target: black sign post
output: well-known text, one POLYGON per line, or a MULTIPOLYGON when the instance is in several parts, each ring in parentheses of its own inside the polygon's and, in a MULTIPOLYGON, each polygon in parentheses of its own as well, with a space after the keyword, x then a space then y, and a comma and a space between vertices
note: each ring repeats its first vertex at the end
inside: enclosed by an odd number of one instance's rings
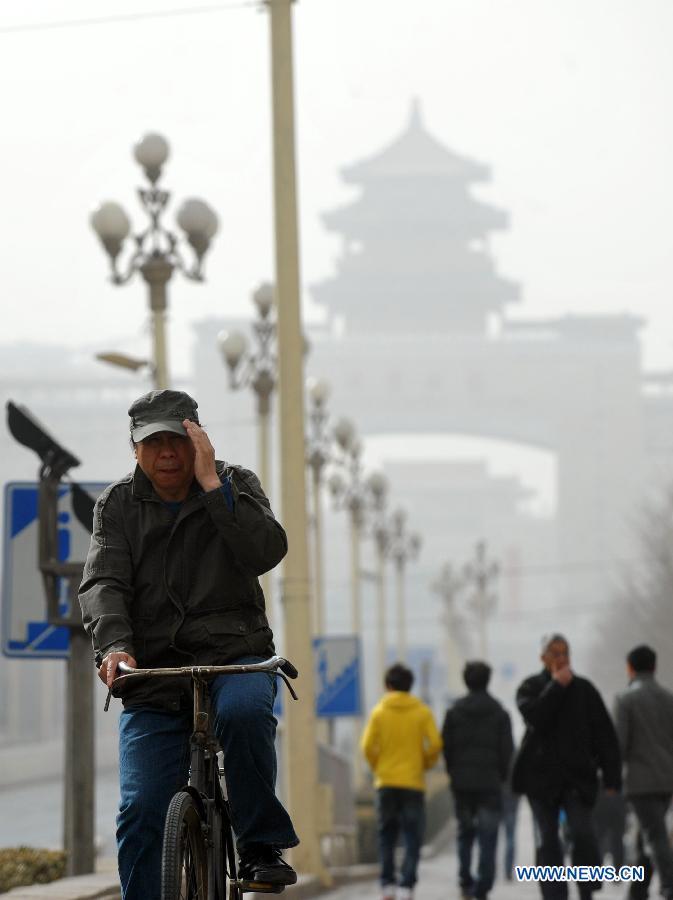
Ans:
MULTIPOLYGON (((80 460, 59 444, 25 407, 18 406, 10 401, 7 405, 7 421, 10 432, 17 441, 37 453, 41 463, 39 471, 39 543, 37 563, 43 578, 49 624, 69 628, 69 657, 67 663, 64 795, 64 847, 67 854, 68 875, 86 874, 94 871, 94 720, 93 711, 94 687, 91 644, 82 626, 77 595, 84 562, 65 562, 58 559, 58 495, 62 479, 70 469, 80 464, 80 460), (68 608, 64 615, 59 608, 60 578, 67 581, 68 608)), ((93 518, 93 499, 82 489, 72 484, 74 514, 86 528, 91 529, 93 518)))

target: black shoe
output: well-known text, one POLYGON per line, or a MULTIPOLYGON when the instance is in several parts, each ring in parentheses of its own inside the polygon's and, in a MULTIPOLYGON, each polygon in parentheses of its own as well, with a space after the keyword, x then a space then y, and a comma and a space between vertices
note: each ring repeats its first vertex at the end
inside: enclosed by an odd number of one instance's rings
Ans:
POLYGON ((284 886, 296 884, 297 876, 293 868, 282 859, 281 851, 267 845, 257 844, 252 844, 239 851, 240 862, 239 867, 239 880, 251 883, 268 884, 274 886, 284 886))

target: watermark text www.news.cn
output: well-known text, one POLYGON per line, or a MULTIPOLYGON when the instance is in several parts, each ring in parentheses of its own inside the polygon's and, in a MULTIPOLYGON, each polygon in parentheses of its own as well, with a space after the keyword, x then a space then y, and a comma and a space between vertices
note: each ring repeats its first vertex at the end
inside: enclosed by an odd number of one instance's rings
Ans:
POLYGON ((635 882, 644 880, 644 866, 623 866, 618 869, 610 866, 515 866, 516 879, 521 882, 592 882, 596 881, 617 882, 635 882))

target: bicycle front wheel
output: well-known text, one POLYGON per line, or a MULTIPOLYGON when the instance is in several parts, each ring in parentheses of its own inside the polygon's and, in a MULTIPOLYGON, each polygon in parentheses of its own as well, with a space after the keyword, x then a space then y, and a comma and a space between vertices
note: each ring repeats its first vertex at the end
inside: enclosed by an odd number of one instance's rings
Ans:
POLYGON ((207 850, 202 827, 202 819, 194 799, 190 793, 184 791, 176 793, 171 801, 166 815, 162 859, 162 883, 161 900, 207 900, 208 886, 207 850))

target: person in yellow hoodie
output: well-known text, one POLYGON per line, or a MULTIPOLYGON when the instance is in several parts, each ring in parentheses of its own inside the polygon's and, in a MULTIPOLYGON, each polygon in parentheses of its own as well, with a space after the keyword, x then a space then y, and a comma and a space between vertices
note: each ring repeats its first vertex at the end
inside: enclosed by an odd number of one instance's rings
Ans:
POLYGON ((375 775, 376 801, 381 869, 382 900, 396 900, 396 877, 394 852, 398 834, 402 833, 405 851, 400 873, 398 900, 412 900, 424 830, 425 784, 424 771, 434 766, 442 748, 442 741, 430 709, 410 693, 414 678, 412 671, 398 662, 385 672, 385 695, 372 711, 361 739, 361 749, 375 775))

